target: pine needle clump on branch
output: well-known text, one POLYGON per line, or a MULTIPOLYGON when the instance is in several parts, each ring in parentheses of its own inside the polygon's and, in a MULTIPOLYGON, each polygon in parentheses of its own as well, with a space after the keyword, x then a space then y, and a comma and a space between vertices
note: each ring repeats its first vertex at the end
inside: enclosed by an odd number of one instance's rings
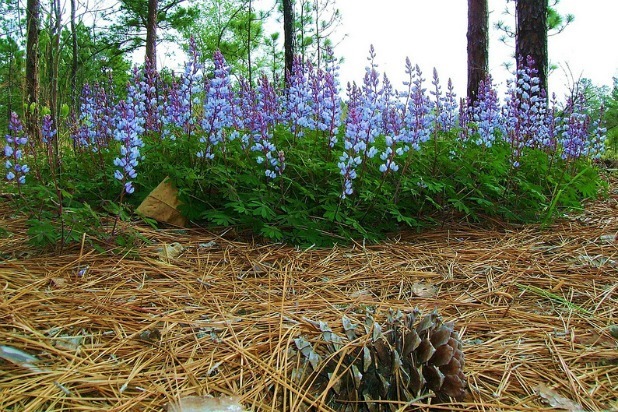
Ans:
POLYGON ((324 322, 308 321, 321 332, 320 338, 311 343, 302 336, 295 340, 299 366, 291 373, 294 379, 301 381, 302 385, 321 392, 321 402, 339 411, 396 411, 403 406, 421 402, 427 398, 443 401, 464 396, 467 385, 463 370, 465 364, 461 339, 452 322, 443 322, 436 310, 422 317, 418 309, 405 313, 390 309, 384 326, 377 322, 371 314, 367 313, 364 320, 364 333, 358 334, 360 328, 347 317, 341 318, 345 336, 338 335, 324 322))

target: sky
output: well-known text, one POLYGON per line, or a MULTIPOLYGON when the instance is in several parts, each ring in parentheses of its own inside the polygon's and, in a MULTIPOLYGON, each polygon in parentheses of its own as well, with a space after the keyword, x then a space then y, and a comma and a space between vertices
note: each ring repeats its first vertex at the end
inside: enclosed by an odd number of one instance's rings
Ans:
MULTIPOLYGON (((467 77, 466 33, 467 29, 467 0, 335 0, 342 15, 342 25, 338 30, 338 35, 345 38, 336 46, 335 54, 344 58, 340 73, 342 84, 352 81, 362 82, 370 45, 374 44, 379 73, 386 73, 393 84, 401 88, 405 76, 404 67, 406 55, 420 67, 429 84, 435 66, 445 89, 448 78, 452 78, 458 96, 465 96, 467 77)), ((615 22, 618 15, 618 0, 561 0, 557 10, 562 14, 572 13, 576 19, 562 33, 549 37, 548 45, 550 62, 558 67, 549 76, 549 90, 563 96, 574 81, 581 77, 590 78, 595 85, 613 85, 612 77, 618 77, 618 35, 615 28, 615 22)), ((495 81, 505 89, 506 80, 512 76, 502 63, 513 60, 514 46, 507 46, 499 41, 500 32, 492 27, 497 20, 503 20, 513 28, 515 18, 501 14, 507 5, 506 0, 489 0, 490 20, 490 71, 495 81)))

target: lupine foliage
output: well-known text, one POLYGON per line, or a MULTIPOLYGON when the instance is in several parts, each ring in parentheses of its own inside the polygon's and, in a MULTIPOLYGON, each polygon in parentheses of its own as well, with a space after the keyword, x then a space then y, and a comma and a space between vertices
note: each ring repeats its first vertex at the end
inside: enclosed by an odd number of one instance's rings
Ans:
POLYGON ((166 176, 180 189, 184 215, 197 224, 235 227, 237 233, 247 233, 296 244, 324 244, 356 238, 377 239, 406 227, 417 227, 450 219, 482 220, 491 216, 514 222, 547 221, 597 194, 603 185, 593 161, 602 153, 604 130, 586 112, 584 99, 577 94, 560 107, 555 98, 547 100, 530 61, 521 62, 504 100, 500 100, 490 78, 481 84, 476 103, 459 105, 450 79, 445 93, 435 70, 429 85, 420 68, 407 60, 404 68, 408 78, 400 91, 379 71, 373 47, 362 85, 348 84, 342 100, 335 60, 331 55, 320 70, 298 58, 285 88, 263 76, 253 85, 233 77, 222 53, 213 54, 212 72, 206 72, 192 46, 191 57, 181 74, 162 76, 148 67, 134 70, 123 100, 104 84, 86 85, 82 93, 80 113, 56 121, 43 117, 44 142, 28 142, 16 115, 12 117, 4 153, 8 184, 22 194, 14 199, 35 210, 32 233, 39 243, 73 240, 76 222, 67 231, 72 236, 39 236, 50 228, 53 215, 79 210, 89 219, 97 216, 91 209, 112 211, 116 216, 127 217, 126 209, 136 205, 166 176), (53 151, 37 149, 58 140, 63 162, 43 161, 53 151), (27 162, 38 171, 30 178, 27 162), (57 123, 65 127, 60 134, 54 129, 57 123), (41 201, 41 192, 51 200, 41 201))

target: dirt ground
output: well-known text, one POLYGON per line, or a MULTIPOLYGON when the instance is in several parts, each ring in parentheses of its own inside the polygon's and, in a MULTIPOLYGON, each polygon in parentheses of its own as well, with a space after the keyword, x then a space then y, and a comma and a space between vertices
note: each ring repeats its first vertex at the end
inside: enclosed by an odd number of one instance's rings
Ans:
POLYGON ((369 308, 382 320, 388 309, 438 311, 445 321, 453 321, 462 338, 469 391, 464 400, 438 405, 429 397, 414 403, 394 402, 392 410, 473 410, 496 411, 537 410, 618 410, 618 341, 615 327, 618 323, 618 186, 613 184, 608 198, 589 204, 584 213, 568 216, 544 231, 535 226, 484 228, 467 225, 454 225, 417 234, 406 234, 378 245, 357 245, 321 250, 233 241, 201 230, 159 230, 136 226, 151 243, 119 254, 102 253, 78 245, 58 255, 35 252, 27 246, 23 220, 5 205, 0 207, 0 226, 9 232, 0 241, 0 411, 164 411, 168 403, 191 395, 236 396, 235 401, 249 411, 279 411, 332 410, 324 403, 325 393, 293 378, 295 339, 301 336, 319 346, 320 332, 313 323, 323 321, 342 334, 342 315, 359 320, 369 308), (14 349, 32 356, 15 359, 14 349))

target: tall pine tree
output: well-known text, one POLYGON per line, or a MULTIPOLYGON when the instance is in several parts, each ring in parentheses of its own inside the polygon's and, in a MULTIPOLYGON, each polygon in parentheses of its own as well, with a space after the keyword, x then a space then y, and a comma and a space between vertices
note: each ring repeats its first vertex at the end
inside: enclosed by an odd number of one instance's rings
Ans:
POLYGON ((488 4, 487 0, 468 0, 468 20, 467 43, 467 56, 468 54, 467 69, 468 76, 467 85, 467 97, 472 104, 477 98, 478 89, 480 82, 485 80, 488 74, 488 46, 489 42, 488 11, 488 4))

